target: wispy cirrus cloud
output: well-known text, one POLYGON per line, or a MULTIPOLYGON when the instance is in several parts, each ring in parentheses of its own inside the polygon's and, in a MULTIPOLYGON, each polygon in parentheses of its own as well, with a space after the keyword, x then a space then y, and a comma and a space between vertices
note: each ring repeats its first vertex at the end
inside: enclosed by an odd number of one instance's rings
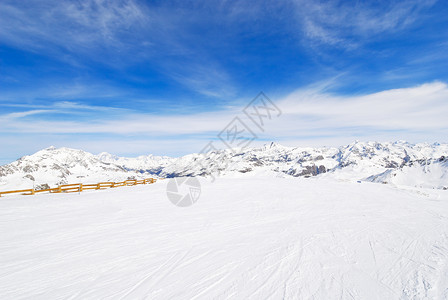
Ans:
MULTIPOLYGON (((448 129, 446 114, 448 110, 448 86, 440 81, 409 88, 396 89, 358 96, 343 96, 333 95, 326 91, 326 86, 301 89, 275 101, 284 114, 273 124, 269 131, 272 139, 280 139, 290 136, 307 134, 318 138, 321 134, 338 136, 340 131, 345 134, 352 129, 355 135, 367 128, 368 132, 383 131, 415 131, 424 132, 448 129)), ((62 102, 54 105, 50 110, 32 110, 0 116, 0 121, 8 116, 8 123, 0 124, 3 132, 41 133, 70 133, 93 134, 103 133, 112 134, 138 134, 156 136, 180 136, 185 134, 212 135, 219 132, 232 118, 241 112, 242 107, 211 112, 193 113, 182 115, 162 115, 144 114, 130 110, 120 110, 118 115, 102 115, 102 110, 111 108, 80 105, 72 102, 62 102), (79 121, 51 120, 35 118, 37 114, 42 114, 55 111, 69 114, 86 109, 97 113, 95 118, 79 121), (32 122, 26 117, 33 117, 32 122)))
POLYGON ((306 131, 310 131, 318 137, 318 129, 324 129, 336 132, 342 128, 367 128, 371 131, 376 130, 409 131, 414 130, 419 131, 444 130, 448 129, 448 122, 444 116, 448 109, 448 86, 440 81, 409 88, 395 89, 365 95, 353 96, 340 96, 329 93, 322 93, 317 89, 301 89, 291 94, 278 103, 285 111, 286 119, 288 116, 298 119, 297 124, 306 131))
POLYGON ((31 110, 19 112, 10 113, 2 115, 0 115, 0 122, 3 121, 10 121, 29 116, 46 113, 55 112, 55 110, 43 109, 39 109, 41 110, 31 110))
MULTIPOLYGON (((46 55, 69 64, 84 71, 90 69, 90 62, 98 62, 114 69, 123 70, 147 62, 147 68, 165 76, 191 90, 207 96, 221 98, 234 95, 234 83, 226 70, 213 55, 207 54, 199 46, 204 43, 200 35, 191 32, 204 16, 187 8, 169 9, 163 5, 149 5, 141 1, 127 0, 91 0, 78 2, 68 1, 32 1, 25 4, 14 1, 4 1, 0 3, 0 42, 15 47, 41 55, 46 55)), ((65 90, 67 94, 76 92, 76 86, 65 90)))
POLYGON ((296 10, 302 25, 302 30, 307 38, 318 44, 325 44, 347 49, 357 48, 360 44, 368 42, 381 34, 388 33, 395 33, 417 22, 424 10, 431 7, 438 0, 420 1, 411 0, 401 1, 392 1, 379 4, 364 2, 359 2, 353 3, 341 1, 315 1, 295 0, 296 10))
MULTIPOLYGON (((143 84, 161 81, 179 87, 205 97, 224 99, 237 96, 245 87, 241 81, 242 73, 246 72, 257 79, 253 74, 259 65, 266 65, 268 70, 276 66, 267 62, 276 48, 285 53, 280 44, 291 39, 274 39, 268 48, 259 39, 290 35, 297 39, 297 32, 301 32, 301 47, 315 50, 310 55, 324 52, 319 46, 326 45, 343 49, 354 49, 384 34, 397 32, 418 23, 435 1, 416 1, 412 0, 385 2, 380 5, 361 2, 351 4, 341 1, 312 1, 296 0, 249 3, 233 1, 199 1, 194 4, 176 1, 154 3, 136 0, 92 0, 82 1, 52 0, 43 2, 35 0, 24 2, 8 0, 0 2, 0 43, 62 61, 73 67, 78 74, 89 74, 93 63, 99 63, 120 72, 125 80, 143 84), (257 48, 267 52, 255 59, 245 55, 234 55, 239 52, 252 52, 257 48), (235 73, 235 65, 243 69, 235 73)), ((294 49, 289 49, 292 59, 305 53, 294 54, 299 48, 296 44, 294 49)), ((0 75, 0 79, 14 81, 14 76, 0 75)), ((318 66, 326 69, 332 66, 318 66)))
POLYGON ((138 27, 142 28, 146 22, 146 18, 141 8, 132 0, 117 1, 89 0, 80 2, 62 1, 29 1, 24 5, 20 5, 15 1, 1 1, 0 6, 0 36, 3 41, 16 46, 25 48, 30 51, 36 51, 52 49, 56 51, 84 52, 105 46, 118 48, 124 46, 123 35, 133 33, 133 29, 138 31, 138 27), (57 46, 56 50, 53 46, 57 46))

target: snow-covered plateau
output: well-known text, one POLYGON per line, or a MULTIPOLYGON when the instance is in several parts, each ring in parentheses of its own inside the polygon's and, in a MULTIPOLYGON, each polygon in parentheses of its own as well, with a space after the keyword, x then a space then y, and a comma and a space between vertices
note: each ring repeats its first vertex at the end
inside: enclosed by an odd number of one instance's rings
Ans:
POLYGON ((153 184, 71 194, 42 194, 34 196, 11 195, 0 199, 0 299, 448 299, 448 192, 440 189, 402 188, 375 183, 340 181, 324 177, 298 178, 257 177, 243 174, 238 178, 219 178, 213 183, 201 177, 202 194, 197 203, 187 208, 175 207, 166 197, 167 179, 153 184))

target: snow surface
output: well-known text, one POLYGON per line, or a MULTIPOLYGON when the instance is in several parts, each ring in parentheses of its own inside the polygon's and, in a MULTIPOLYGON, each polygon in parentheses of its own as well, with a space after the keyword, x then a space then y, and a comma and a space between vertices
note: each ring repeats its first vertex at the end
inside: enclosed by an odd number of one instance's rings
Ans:
POLYGON ((242 174, 241 178, 219 178, 213 183, 201 178, 202 192, 199 202, 188 208, 178 208, 168 201, 165 190, 168 179, 151 185, 69 194, 58 194, 29 196, 11 195, 0 199, 0 299, 96 299, 100 298, 121 299, 406 299, 448 299, 448 192, 443 190, 400 188, 380 184, 343 182, 320 177, 306 178, 254 178, 242 174))

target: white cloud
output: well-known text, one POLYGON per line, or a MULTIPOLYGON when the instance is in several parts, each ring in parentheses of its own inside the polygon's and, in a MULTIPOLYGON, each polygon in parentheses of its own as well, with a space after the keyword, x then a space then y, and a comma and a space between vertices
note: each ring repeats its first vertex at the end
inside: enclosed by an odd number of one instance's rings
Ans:
POLYGON ((231 79, 224 70, 224 69, 216 64, 213 67, 211 61, 206 64, 196 64, 191 62, 166 71, 169 76, 190 89, 207 96, 218 98, 225 98, 232 97, 235 93, 231 79))
POLYGON ((436 1, 431 0, 427 1, 417 1, 413 0, 399 1, 391 1, 382 5, 372 5, 372 3, 362 2, 351 3, 342 1, 317 1, 295 0, 296 8, 298 19, 302 26, 302 30, 309 39, 320 44, 327 44, 348 49, 355 48, 364 42, 380 34, 391 32, 396 32, 405 28, 416 22, 424 9, 432 6, 436 1))
POLYGON ((37 51, 44 49, 50 49, 55 45, 69 51, 83 52, 92 50, 92 48, 104 46, 106 44, 110 47, 118 48, 122 46, 122 40, 119 35, 131 30, 137 26, 142 26, 145 21, 145 16, 142 12, 140 7, 131 0, 119 1, 90 0, 81 2, 61 1, 29 1, 24 5, 20 5, 15 1, 3 1, 0 5, 0 36, 4 42, 22 47, 28 50, 37 51))
POLYGON ((48 110, 33 110, 18 112, 11 113, 3 115, 0 115, 0 121, 1 123, 2 119, 8 121, 20 118, 22 118, 33 115, 45 113, 55 112, 55 110, 50 110, 46 109, 48 110))
POLYGON ((445 83, 435 82, 436 83, 424 84, 416 87, 390 90, 361 96, 336 96, 316 90, 301 90, 294 92, 278 103, 284 109, 286 118, 293 117, 298 119, 297 123, 310 129, 327 128, 342 128, 346 127, 371 128, 378 130, 436 130, 441 128, 448 127, 448 122, 445 116, 448 111, 448 88, 445 83))
MULTIPOLYGON (((180 8, 176 10, 169 10, 162 6, 151 6, 132 0, 91 0, 78 2, 57 0, 44 2, 40 1, 30 1, 26 3, 7 1, 0 2, 0 38, 2 42, 24 50, 50 56, 80 68, 87 68, 90 60, 97 61, 116 69, 120 69, 146 61, 148 65, 189 89, 211 97, 223 98, 233 95, 232 79, 212 55, 206 55, 197 49, 196 42, 198 38, 189 31, 194 24, 201 21, 203 16, 193 11, 180 8)), ((55 97, 66 97, 73 93, 83 92, 83 86, 63 90, 55 97)))
MULTIPOLYGON (((402 135, 412 133, 414 137, 418 133, 423 140, 426 135, 440 133, 439 140, 444 139, 448 124, 446 116, 448 112, 448 88, 445 83, 436 82, 409 88, 396 89, 360 96, 343 96, 333 95, 319 88, 300 89, 277 101, 277 105, 283 110, 283 116, 267 124, 266 134, 259 135, 263 138, 275 140, 300 139, 304 138, 317 140, 321 137, 343 138, 347 136, 353 136, 374 138, 387 132, 392 139, 402 139, 402 135)), ((123 110, 113 116, 101 113, 101 106, 95 116, 89 120, 79 121, 66 121, 44 117, 40 118, 37 114, 47 112, 37 110, 25 111, 14 116, 17 118, 0 118, 0 127, 4 133, 69 134, 94 134, 139 135, 161 139, 191 135, 215 137, 236 115, 244 118, 240 108, 220 111, 179 115, 150 115, 123 110), (25 117, 29 114, 33 116, 32 122, 25 117)), ((66 113, 73 113, 86 107, 64 102, 60 105, 56 104, 53 108, 66 113)), ((94 106, 86 108, 94 112, 94 106)))

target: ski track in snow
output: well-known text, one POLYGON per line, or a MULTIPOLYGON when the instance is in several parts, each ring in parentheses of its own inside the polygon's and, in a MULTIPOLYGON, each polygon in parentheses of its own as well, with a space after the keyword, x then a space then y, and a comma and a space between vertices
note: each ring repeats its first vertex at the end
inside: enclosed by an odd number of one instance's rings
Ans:
POLYGON ((190 208, 177 208, 169 202, 165 193, 167 180, 151 185, 71 194, 39 195, 30 197, 10 196, 0 199, 0 299, 315 299, 448 299, 448 191, 402 188, 370 183, 360 184, 315 178, 220 178, 213 184, 201 178, 202 194, 198 202, 190 208))

